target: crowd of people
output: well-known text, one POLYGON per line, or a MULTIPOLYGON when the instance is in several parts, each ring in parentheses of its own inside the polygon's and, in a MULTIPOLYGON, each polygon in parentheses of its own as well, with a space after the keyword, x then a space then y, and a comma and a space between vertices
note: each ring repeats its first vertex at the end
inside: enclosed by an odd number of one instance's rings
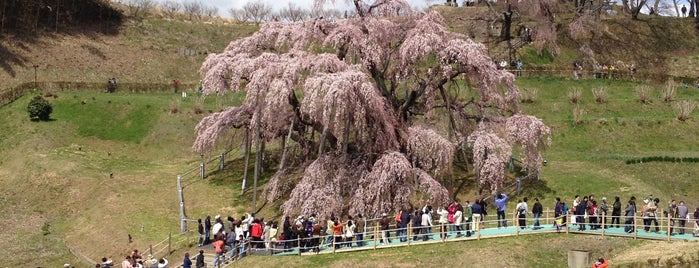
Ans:
MULTIPOLYGON (((199 246, 212 242, 217 253, 216 259, 222 258, 225 263, 228 247, 228 260, 236 260, 244 257, 248 247, 255 249, 267 249, 273 252, 279 252, 298 247, 303 251, 317 251, 321 246, 338 248, 364 246, 366 236, 376 236, 377 242, 381 245, 391 244, 391 232, 395 233, 395 238, 404 243, 409 239, 426 241, 432 238, 434 232, 438 232, 440 239, 450 234, 459 237, 468 237, 481 228, 490 208, 494 208, 497 215, 497 228, 508 228, 508 214, 517 217, 516 227, 523 229, 530 228, 535 230, 542 228, 540 220, 544 212, 543 206, 536 197, 531 205, 526 197, 518 200, 513 211, 507 211, 508 197, 506 193, 495 194, 493 207, 489 207, 485 199, 476 199, 473 203, 466 201, 462 203, 457 201, 435 208, 429 205, 418 208, 403 207, 393 215, 384 213, 375 219, 367 219, 361 214, 340 216, 330 215, 321 219, 314 214, 292 218, 285 216, 281 225, 274 221, 266 221, 249 213, 237 219, 230 216, 225 220, 217 215, 212 223, 210 215, 204 221, 199 220, 199 246), (374 222, 378 229, 376 233, 369 231, 373 225, 367 221, 374 222), (528 216, 534 217, 532 221, 527 220, 528 216), (527 225, 533 221, 532 227, 527 225)), ((657 219, 661 213, 670 223, 670 235, 691 233, 699 235, 699 206, 691 213, 684 201, 669 200, 667 208, 662 209, 658 198, 648 197, 643 200, 643 206, 636 208, 636 197, 631 197, 625 207, 618 196, 610 203, 605 196, 599 201, 592 195, 581 197, 576 195, 571 206, 557 198, 554 207, 554 226, 560 228, 570 223, 569 227, 580 231, 600 229, 604 223, 605 228, 621 228, 630 233, 634 232, 634 217, 640 212, 645 232, 650 232, 654 224, 656 232, 660 232, 657 219)))
MULTIPOLYGON (((148 258, 144 258, 138 250, 139 249, 134 249, 131 254, 125 256, 124 260, 121 263, 121 268, 168 268, 168 260, 164 258, 157 259, 150 255, 148 255, 148 258)), ((95 266, 97 268, 114 268, 116 267, 114 262, 106 257, 101 258, 101 263, 96 263, 95 266)))
MULTIPOLYGON (((522 229, 530 228, 534 230, 542 228, 540 220, 544 212, 543 206, 536 197, 532 203, 525 197, 517 201, 514 210, 507 211, 509 196, 504 193, 495 194, 492 207, 483 199, 477 199, 472 203, 455 201, 437 208, 427 205, 417 208, 404 207, 392 215, 385 213, 374 219, 367 219, 361 214, 340 216, 330 215, 321 219, 313 214, 294 217, 285 216, 280 226, 277 221, 268 221, 248 213, 237 219, 231 216, 224 219, 219 215, 198 220, 198 246, 212 245, 215 252, 213 266, 244 258, 249 250, 260 249, 273 254, 298 248, 302 252, 318 251, 322 248, 360 247, 366 245, 366 236, 382 245, 390 244, 392 232, 400 242, 415 241, 427 241, 436 237, 443 239, 450 235, 457 237, 468 237, 481 230, 490 208, 495 208, 497 228, 508 228, 508 214, 516 216, 516 227, 522 229), (529 215, 533 220, 526 220, 529 215), (527 225, 533 221, 532 227, 527 225)), ((617 195, 610 203, 605 196, 598 202, 594 195, 580 197, 576 195, 570 206, 558 197, 554 205, 554 226, 559 229, 565 226, 582 231, 603 228, 622 228, 629 233, 636 232, 635 226, 643 227, 643 231, 660 233, 659 218, 663 216, 663 230, 670 235, 699 234, 699 206, 692 213, 684 201, 669 200, 663 209, 659 198, 651 196, 644 198, 637 207, 637 199, 631 196, 624 206, 617 195), (635 224, 637 217, 642 219, 643 225, 635 224)), ((167 259, 142 258, 137 249, 122 261, 122 268, 167 267, 167 259)), ((195 267, 205 267, 203 250, 197 256, 190 258, 189 253, 185 255, 182 266, 186 268, 195 267)), ((105 258, 95 267, 112 268, 112 261, 105 258)))

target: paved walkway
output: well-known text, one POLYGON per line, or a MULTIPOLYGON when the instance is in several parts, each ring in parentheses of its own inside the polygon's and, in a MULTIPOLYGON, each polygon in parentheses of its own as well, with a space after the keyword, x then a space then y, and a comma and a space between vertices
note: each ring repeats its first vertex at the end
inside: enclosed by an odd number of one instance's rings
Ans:
MULTIPOLYGON (((380 243, 380 234, 372 231, 365 233, 364 246, 357 246, 356 238, 352 243, 352 248, 345 245, 335 249, 330 242, 321 243, 320 247, 316 250, 313 248, 302 248, 301 255, 323 254, 376 249, 448 242, 473 240, 544 233, 554 233, 558 232, 562 234, 570 233, 592 235, 623 237, 634 239, 675 240, 682 240, 699 241, 699 237, 695 237, 691 232, 692 230, 688 229, 686 234, 681 234, 675 229, 672 236, 666 235, 667 227, 661 228, 661 232, 645 232, 641 227, 638 232, 626 233, 623 226, 592 230, 587 225, 587 230, 583 231, 577 231, 577 226, 573 225, 568 230, 564 226, 557 230, 552 224, 543 224, 538 228, 533 228, 532 224, 525 228, 521 228, 514 226, 499 228, 495 226, 495 220, 483 223, 485 227, 478 232, 472 231, 470 236, 466 236, 466 231, 461 231, 461 236, 457 236, 457 232, 447 232, 447 236, 443 239, 439 236, 439 226, 434 226, 433 232, 427 235, 418 235, 417 239, 413 241, 413 235, 411 230, 409 241, 402 242, 396 236, 396 230, 390 230, 391 236, 388 244, 380 243)), ((249 251, 249 254, 271 255, 275 256, 286 255, 299 255, 299 240, 288 241, 290 248, 285 250, 283 244, 279 243, 274 250, 262 249, 249 251)))
MULTIPOLYGON (((512 225, 498 229, 496 221, 487 221, 481 224, 482 228, 480 232, 472 231, 470 236, 466 236, 466 231, 461 231, 461 236, 457 236, 457 232, 447 232, 447 236, 443 240, 438 231, 441 226, 433 226, 432 233, 425 235, 418 235, 417 239, 413 240, 412 229, 408 241, 402 242, 396 236, 396 230, 390 230, 391 236, 387 244, 380 243, 380 233, 372 231, 366 232, 363 246, 357 246, 356 238, 352 243, 352 247, 345 246, 335 248, 327 242, 322 242, 319 248, 303 248, 299 254, 299 240, 289 241, 289 249, 284 249, 283 243, 278 243, 275 250, 264 249, 249 250, 247 254, 281 256, 288 255, 303 255, 326 254, 377 249, 449 242, 474 240, 523 235, 533 235, 543 233, 560 233, 564 235, 568 233, 605 236, 625 237, 632 239, 679 240, 699 241, 699 237, 693 236, 691 227, 694 225, 688 221, 686 234, 679 234, 677 227, 671 236, 667 236, 667 225, 660 227, 660 232, 644 232, 642 224, 637 232, 628 233, 624 231, 624 226, 600 228, 595 230, 591 230, 588 223, 586 231, 578 231, 576 225, 571 225, 569 229, 564 226, 558 229, 550 223, 545 223, 545 219, 541 219, 542 225, 534 229, 532 224, 523 229, 512 225)), ((199 247, 205 251, 207 264, 212 263, 214 254, 211 245, 199 247)), ((227 267, 235 262, 231 262, 221 267, 227 267)), ((655 226, 650 229, 655 231, 655 226)), ((533 221, 529 217, 528 222, 533 221)), ((511 218, 508 223, 512 223, 511 218)))

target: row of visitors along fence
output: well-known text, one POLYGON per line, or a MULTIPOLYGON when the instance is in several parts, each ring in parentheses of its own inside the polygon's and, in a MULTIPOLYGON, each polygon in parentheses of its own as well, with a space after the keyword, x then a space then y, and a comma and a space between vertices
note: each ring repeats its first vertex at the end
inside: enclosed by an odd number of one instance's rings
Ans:
POLYGON ((277 238, 266 241, 245 241, 242 247, 247 254, 280 255, 296 255, 321 254, 363 250, 373 250, 385 248, 449 242, 535 234, 541 233, 582 234, 606 236, 618 236, 636 239, 646 239, 667 240, 678 239, 699 241, 699 229, 696 218, 689 220, 662 216, 657 218, 657 233, 654 225, 652 230, 645 231, 644 226, 647 219, 643 217, 632 217, 603 215, 598 216, 599 220, 590 224, 590 219, 595 217, 579 215, 585 221, 572 219, 579 216, 569 214, 554 218, 554 212, 550 209, 545 209, 541 216, 535 218, 530 212, 523 219, 514 211, 504 220, 499 220, 494 216, 487 216, 479 221, 466 221, 461 224, 446 224, 434 223, 430 226, 413 226, 412 221, 407 228, 393 228, 386 230, 381 230, 378 221, 368 221, 366 230, 356 230, 352 236, 340 235, 307 235, 303 231, 292 239, 277 238), (684 224, 680 226, 680 220, 684 220, 684 224), (619 220, 614 220, 615 224, 611 224, 613 218, 619 220))

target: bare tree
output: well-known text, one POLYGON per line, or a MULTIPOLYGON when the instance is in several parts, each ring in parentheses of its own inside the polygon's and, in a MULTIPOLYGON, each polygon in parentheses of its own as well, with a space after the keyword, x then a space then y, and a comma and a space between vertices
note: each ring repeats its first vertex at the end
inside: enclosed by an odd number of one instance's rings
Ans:
POLYGON ((166 15, 171 18, 175 18, 178 12, 180 12, 182 8, 182 6, 180 2, 172 0, 167 0, 162 4, 162 8, 166 15))
POLYGON ((252 2, 248 2, 244 5, 242 9, 245 14, 246 20, 253 22, 256 24, 258 24, 264 21, 269 20, 272 13, 272 9, 271 5, 269 5, 260 1, 256 1, 252 2))
POLYGON ((206 17, 213 18, 219 16, 219 11, 218 7, 214 6, 204 6, 203 9, 203 13, 206 17))
POLYGON ((281 20, 285 21, 289 21, 293 22, 302 21, 309 17, 309 11, 300 7, 296 6, 293 2, 289 2, 287 6, 282 8, 277 15, 281 20))
POLYGON ((310 17, 315 18, 320 18, 335 19, 341 17, 343 13, 336 9, 313 9, 310 13, 310 17))
POLYGON ((232 8, 228 10, 228 11, 231 17, 233 17, 236 21, 241 22, 246 21, 246 18, 245 13, 242 9, 238 9, 232 8))
POLYGON ((147 14, 151 12, 151 11, 155 6, 155 2, 152 0, 127 0, 123 2, 127 6, 129 13, 130 16, 136 18, 141 18, 145 16, 147 14))
POLYGON ((200 1, 196 1, 192 0, 194 1, 188 1, 184 2, 183 6, 185 14, 187 14, 189 19, 190 20, 194 20, 194 18, 198 19, 202 19, 201 18, 204 11, 203 5, 200 1))
POLYGON ((638 15, 639 15, 642 9, 646 4, 648 0, 622 0, 623 7, 624 11, 627 11, 631 16, 633 20, 638 19, 638 15))

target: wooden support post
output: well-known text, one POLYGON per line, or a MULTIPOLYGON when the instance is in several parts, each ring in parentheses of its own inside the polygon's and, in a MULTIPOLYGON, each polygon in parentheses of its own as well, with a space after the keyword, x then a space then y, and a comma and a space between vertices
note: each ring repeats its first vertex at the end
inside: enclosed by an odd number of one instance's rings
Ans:
MULTIPOLYGON (((481 238, 481 233, 480 231, 481 227, 480 222, 478 222, 477 223, 475 219, 474 218, 474 223, 476 227, 477 236, 477 240, 480 240, 481 238)), ((480 216, 478 220, 479 221, 480 221, 480 216)))
POLYGON ((570 214, 568 212, 564 212, 567 214, 561 216, 564 217, 565 217, 566 221, 566 224, 565 229, 567 235, 569 232, 569 230, 571 219, 569 216, 570 214))
POLYGON ((514 217, 512 218, 515 218, 514 223, 516 230, 516 236, 520 235, 519 234, 520 227, 519 225, 519 221, 517 219, 517 212, 515 209, 515 212, 513 212, 514 217))
POLYGON ((672 217, 671 213, 668 213, 667 220, 667 240, 669 241, 671 240, 672 228, 671 223, 672 217))
POLYGON ((377 222, 374 229, 374 250, 376 250, 377 244, 377 238, 379 234, 378 229, 379 231, 379 223, 377 222))
POLYGON ((440 239, 444 244, 444 239, 446 232, 445 234, 444 224, 442 223, 440 223, 440 239))
POLYGON ((412 222, 409 222, 407 226, 406 235, 407 243, 408 247, 410 247, 412 234, 412 222))
POLYGON ((636 220, 636 215, 633 216, 634 233, 634 239, 637 239, 637 232, 638 234, 636 220))
POLYGON ((335 254, 336 252, 336 242, 337 238, 336 235, 333 235, 332 245, 333 249, 332 247, 332 253, 335 254))
POLYGON ((550 210, 548 208, 544 211, 546 212, 545 217, 545 225, 548 225, 549 224, 550 210))
POLYGON ((172 234, 170 231, 168 238, 168 255, 171 255, 172 251, 171 252, 172 242, 172 234))
POLYGON ((602 231, 602 237, 604 237, 605 233, 606 217, 606 213, 604 212, 602 212, 602 220, 601 218, 602 225, 601 223, 602 231))

